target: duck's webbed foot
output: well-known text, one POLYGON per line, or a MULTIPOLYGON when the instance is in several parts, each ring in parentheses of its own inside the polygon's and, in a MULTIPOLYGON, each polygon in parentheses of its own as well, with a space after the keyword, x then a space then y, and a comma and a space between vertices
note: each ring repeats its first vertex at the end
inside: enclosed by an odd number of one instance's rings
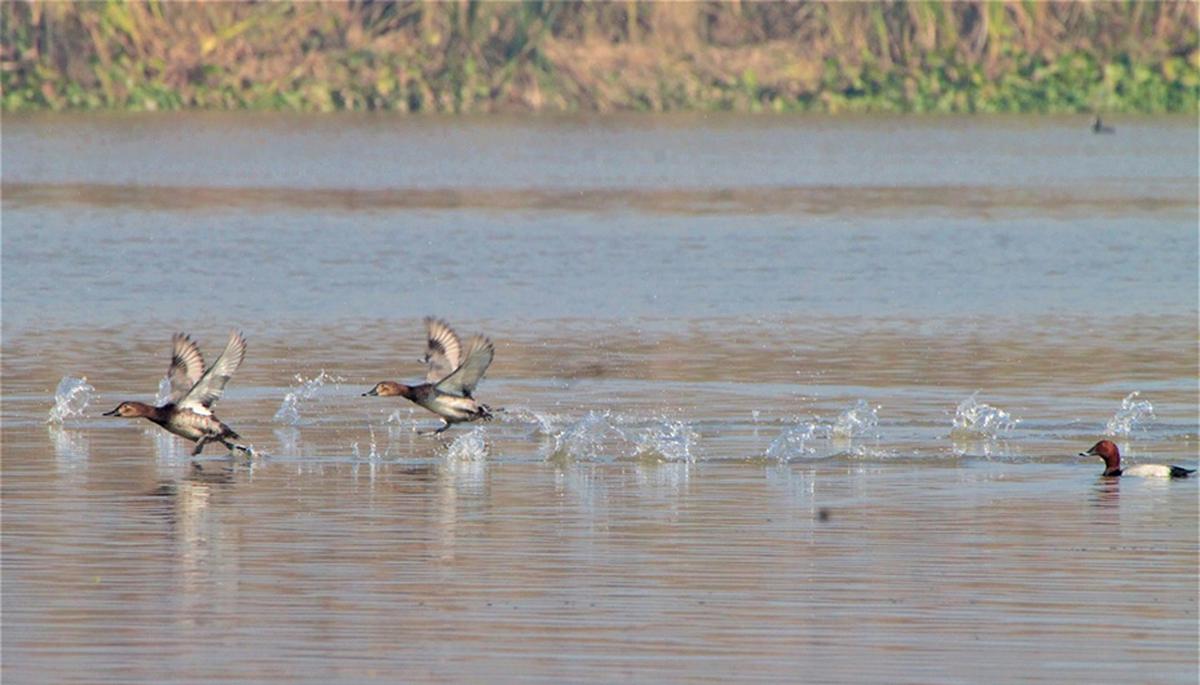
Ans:
POLYGON ((434 430, 417 431, 419 435, 434 435, 439 434, 445 431, 451 427, 451 423, 443 421, 443 425, 434 430))
POLYGON ((200 455, 206 444, 212 440, 212 436, 204 435, 198 439, 194 448, 191 453, 191 456, 196 456, 200 455))
POLYGON ((250 447, 232 442, 228 440, 222 440, 222 442, 229 450, 232 455, 236 455, 237 452, 242 452, 246 457, 251 458, 257 456, 254 450, 250 447))

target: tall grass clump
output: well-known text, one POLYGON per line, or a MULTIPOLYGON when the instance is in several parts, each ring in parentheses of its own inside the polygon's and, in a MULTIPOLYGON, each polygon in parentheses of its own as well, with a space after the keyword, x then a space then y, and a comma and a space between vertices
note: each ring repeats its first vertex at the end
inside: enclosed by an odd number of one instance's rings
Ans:
POLYGON ((618 110, 855 111, 965 112, 1196 111, 1200 79, 1196 2, 943 2, 935 0, 900 2, 542 2, 502 3, 461 0, 447 3, 354 1, 346 2, 189 3, 108 0, 73 4, 41 1, 0 3, 0 102, 6 111, 88 109, 166 110, 170 109, 385 110, 434 112, 618 110))

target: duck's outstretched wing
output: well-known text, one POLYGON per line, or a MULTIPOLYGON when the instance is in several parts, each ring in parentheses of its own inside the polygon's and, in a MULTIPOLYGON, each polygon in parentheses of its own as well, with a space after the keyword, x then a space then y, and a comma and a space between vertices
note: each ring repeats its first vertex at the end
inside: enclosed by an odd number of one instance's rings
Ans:
POLYGON ((494 355, 494 347, 492 342, 484 336, 476 335, 470 340, 463 363, 451 374, 436 384, 436 389, 442 392, 470 398, 476 386, 492 362, 494 355))
POLYGON ((167 401, 171 403, 178 403, 201 378, 204 371, 204 363, 203 358, 195 342, 187 335, 183 333, 176 333, 172 339, 172 358, 167 374, 170 386, 170 391, 167 401))
POLYGON ((423 362, 429 366, 425 380, 429 383, 437 383, 452 374, 460 365, 462 361, 462 350, 460 341, 457 335, 445 321, 434 317, 426 317, 424 321, 427 329, 427 345, 423 362))
POLYGON ((211 414, 210 408, 222 395, 226 385, 243 361, 246 349, 246 342, 241 333, 234 331, 231 335, 226 347, 222 353, 181 400, 178 404, 181 408, 186 408, 201 414, 211 414))

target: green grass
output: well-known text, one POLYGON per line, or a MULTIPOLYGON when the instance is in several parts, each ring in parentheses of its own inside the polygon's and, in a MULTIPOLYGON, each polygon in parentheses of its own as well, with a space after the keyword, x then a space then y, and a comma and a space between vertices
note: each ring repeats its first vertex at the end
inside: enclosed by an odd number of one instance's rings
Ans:
POLYGON ((49 2, 0 3, 0 104, 4 111, 233 109, 318 111, 377 110, 412 112, 725 110, 751 112, 1197 112, 1200 76, 1196 2, 1045 3, 1039 2, 713 3, 578 2, 320 3, 177 3, 108 1, 73 4, 49 2))

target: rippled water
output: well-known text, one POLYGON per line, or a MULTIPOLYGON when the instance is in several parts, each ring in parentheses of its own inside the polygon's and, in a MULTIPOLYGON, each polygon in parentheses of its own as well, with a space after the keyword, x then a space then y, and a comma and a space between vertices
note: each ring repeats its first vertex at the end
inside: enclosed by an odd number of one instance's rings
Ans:
POLYGON ((203 116, 5 118, 3 144, 3 676, 12 682, 787 681, 908 682, 1195 682, 1197 675, 1198 481, 1102 480, 1099 459, 1074 456, 1109 434, 1130 461, 1196 464, 1198 351, 1197 135, 1193 120, 1130 119, 1102 138, 1070 118, 793 118, 415 119, 203 116), (122 400, 161 397, 173 330, 192 332, 211 361, 233 327, 248 335, 248 358, 216 409, 260 456, 232 461, 214 447, 193 463, 189 445, 149 424, 99 416, 122 400), (496 361, 476 394, 497 410, 494 421, 419 437, 438 422, 399 398, 361 397, 376 381, 420 378, 421 317, 432 312, 496 340, 496 361))

